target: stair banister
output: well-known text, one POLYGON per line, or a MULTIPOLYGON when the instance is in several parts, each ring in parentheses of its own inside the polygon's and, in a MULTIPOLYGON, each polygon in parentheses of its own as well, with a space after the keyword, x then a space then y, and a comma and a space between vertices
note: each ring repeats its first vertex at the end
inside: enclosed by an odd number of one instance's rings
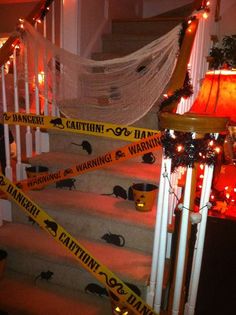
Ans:
MULTIPOLYGON (((18 41, 18 36, 13 34, 14 35, 11 35, 1 48, 0 51, 0 66, 1 66, 7 62, 9 58, 13 53, 14 49, 14 47, 18 41)), ((41 0, 29 14, 29 15, 25 17, 25 20, 31 24, 35 24, 36 20, 40 17, 41 11, 45 4, 45 0, 41 0)), ((51 3, 54 1, 52 0, 49 2, 51 3)))
MULTIPOLYGON (((167 93, 168 95, 172 95, 178 89, 183 87, 184 82, 186 74, 188 68, 188 64, 190 57, 193 45, 199 22, 197 18, 195 20, 191 22, 191 32, 186 31, 186 33, 183 40, 175 68, 172 76, 168 85, 167 93)), ((176 111, 177 106, 177 102, 174 102, 167 106, 162 110, 166 112, 171 112, 176 111)))

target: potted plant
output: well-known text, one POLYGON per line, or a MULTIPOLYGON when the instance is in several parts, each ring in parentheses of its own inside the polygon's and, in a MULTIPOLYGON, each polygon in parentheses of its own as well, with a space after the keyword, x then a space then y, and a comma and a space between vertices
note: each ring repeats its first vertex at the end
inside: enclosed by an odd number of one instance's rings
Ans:
POLYGON ((207 56, 207 60, 209 63, 209 67, 210 69, 231 68, 236 68, 236 35, 233 35, 229 36, 224 36, 221 43, 217 43, 211 48, 208 58, 207 56))

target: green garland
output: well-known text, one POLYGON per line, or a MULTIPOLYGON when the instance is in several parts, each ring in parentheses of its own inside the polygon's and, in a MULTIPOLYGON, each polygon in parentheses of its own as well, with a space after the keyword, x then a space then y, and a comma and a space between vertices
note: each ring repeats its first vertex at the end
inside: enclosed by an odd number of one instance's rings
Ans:
POLYGON ((187 98, 189 98, 193 93, 193 87, 191 83, 189 72, 187 71, 185 78, 184 83, 182 88, 176 90, 174 93, 163 100, 160 105, 160 111, 167 106, 173 103, 174 102, 179 102, 182 97, 187 98))

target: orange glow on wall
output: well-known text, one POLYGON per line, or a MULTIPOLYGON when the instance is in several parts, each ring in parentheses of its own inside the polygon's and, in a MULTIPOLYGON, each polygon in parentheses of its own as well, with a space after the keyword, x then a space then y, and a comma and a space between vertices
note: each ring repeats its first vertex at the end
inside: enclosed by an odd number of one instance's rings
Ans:
POLYGON ((236 123, 236 71, 230 70, 217 70, 207 72, 204 79, 199 93, 190 110, 191 113, 196 113, 205 114, 218 117, 229 117, 231 122, 236 123))

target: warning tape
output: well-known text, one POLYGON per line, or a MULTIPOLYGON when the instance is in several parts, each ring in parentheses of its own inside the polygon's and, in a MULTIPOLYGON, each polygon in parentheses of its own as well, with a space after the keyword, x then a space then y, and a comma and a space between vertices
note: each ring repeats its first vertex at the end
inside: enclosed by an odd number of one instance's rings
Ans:
POLYGON ((89 135, 106 137, 128 141, 136 141, 156 134, 160 131, 156 130, 112 124, 108 123, 88 121, 75 119, 39 115, 7 112, 3 114, 4 124, 15 124, 23 126, 38 127, 47 129, 51 129, 63 131, 89 135))
POLYGON ((66 169, 59 170, 56 172, 34 177, 24 180, 18 182, 16 185, 24 191, 34 189, 38 189, 61 180, 77 176, 93 170, 95 170, 109 166, 119 162, 133 158, 158 149, 161 145, 160 137, 162 132, 158 132, 158 134, 138 141, 139 142, 132 143, 112 151, 99 156, 92 159, 66 169))
POLYGON ((119 298, 119 302, 122 302, 136 314, 143 315, 157 315, 152 308, 148 305, 137 295, 123 282, 105 266, 103 265, 95 258, 71 235, 60 225, 42 209, 35 203, 22 191, 2 174, 0 172, 0 189, 24 211, 29 216, 34 220, 49 234, 76 258, 85 269, 89 272, 101 283, 108 289, 111 291, 119 298))

